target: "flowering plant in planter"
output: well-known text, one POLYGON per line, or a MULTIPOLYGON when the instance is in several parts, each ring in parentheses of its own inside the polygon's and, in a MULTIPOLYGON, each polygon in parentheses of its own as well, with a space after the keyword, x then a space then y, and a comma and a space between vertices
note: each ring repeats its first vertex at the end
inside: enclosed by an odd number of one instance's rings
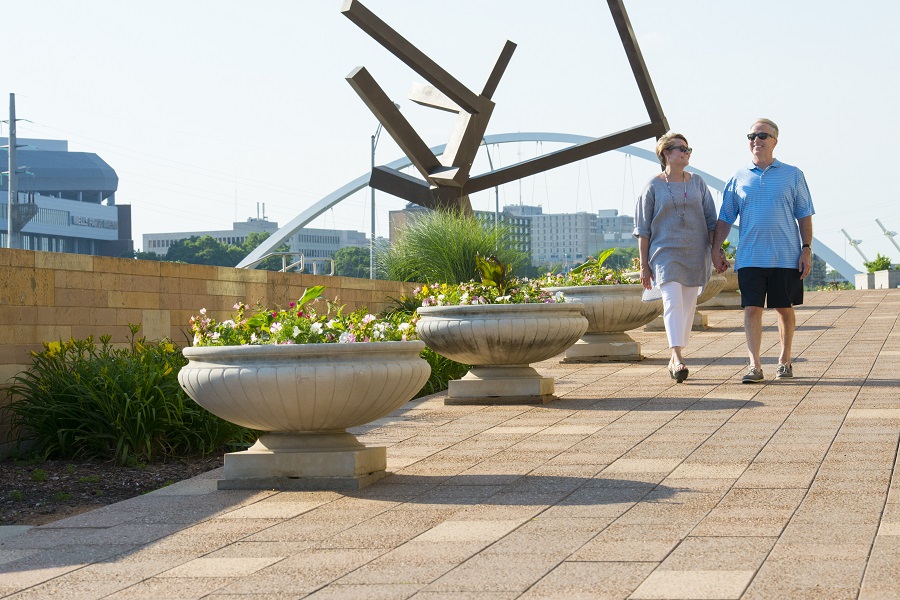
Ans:
POLYGON ((493 256, 487 258, 477 255, 477 262, 481 282, 472 281, 456 284, 440 284, 424 285, 414 290, 415 298, 420 301, 421 306, 438 306, 496 304, 552 303, 566 302, 565 297, 561 292, 553 293, 542 288, 542 281, 511 276, 509 265, 503 263, 493 256))
POLYGON ((616 249, 608 249, 600 254, 596 259, 590 258, 584 263, 570 270, 566 273, 549 273, 541 279, 541 285, 548 287, 588 286, 599 285, 630 284, 638 284, 640 279, 636 279, 628 272, 602 266, 607 259, 616 249))
POLYGON ((342 307, 326 300, 326 311, 318 312, 316 306, 325 286, 315 286, 307 289, 297 302, 292 302, 285 308, 277 307, 273 309, 257 306, 252 314, 248 314, 248 306, 240 302, 234 305, 236 312, 233 318, 219 322, 208 316, 205 309, 200 309, 200 315, 191 317, 191 328, 194 346, 234 346, 249 345, 339 343, 393 341, 407 341, 416 339, 415 323, 418 318, 415 314, 409 317, 397 314, 382 319, 361 309, 344 315, 342 307))

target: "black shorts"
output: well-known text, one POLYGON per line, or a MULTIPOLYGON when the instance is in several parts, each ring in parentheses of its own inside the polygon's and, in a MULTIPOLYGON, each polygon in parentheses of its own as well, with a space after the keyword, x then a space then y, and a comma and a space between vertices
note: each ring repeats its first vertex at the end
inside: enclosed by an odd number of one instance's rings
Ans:
POLYGON ((803 287, 799 269, 742 267, 737 271, 742 307, 752 306, 774 308, 786 308, 803 303, 803 287))

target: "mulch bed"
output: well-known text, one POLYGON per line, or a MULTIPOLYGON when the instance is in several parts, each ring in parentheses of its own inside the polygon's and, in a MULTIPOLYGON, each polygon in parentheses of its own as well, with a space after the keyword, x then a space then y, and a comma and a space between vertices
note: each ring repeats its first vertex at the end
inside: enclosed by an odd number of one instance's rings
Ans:
POLYGON ((0 460, 0 525, 41 525, 146 493, 222 466, 224 454, 219 453, 205 457, 189 458, 124 467, 111 462, 69 460, 25 461, 8 458, 0 460))

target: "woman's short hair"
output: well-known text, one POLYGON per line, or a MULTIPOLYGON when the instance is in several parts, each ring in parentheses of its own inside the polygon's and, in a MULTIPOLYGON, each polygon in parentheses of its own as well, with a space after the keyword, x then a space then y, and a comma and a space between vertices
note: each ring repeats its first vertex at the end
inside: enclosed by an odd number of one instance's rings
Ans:
POLYGON ((684 145, 689 145, 687 139, 683 134, 671 132, 669 132, 660 137, 656 146, 656 153, 661 164, 664 169, 667 165, 667 160, 664 152, 676 145, 681 145, 675 142, 679 140, 683 141, 684 145))

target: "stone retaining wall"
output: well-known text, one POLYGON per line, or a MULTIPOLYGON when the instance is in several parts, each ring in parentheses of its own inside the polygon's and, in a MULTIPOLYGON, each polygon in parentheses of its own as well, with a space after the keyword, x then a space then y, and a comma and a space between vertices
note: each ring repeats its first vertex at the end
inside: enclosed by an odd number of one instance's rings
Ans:
MULTIPOLYGON (((167 337, 177 344, 186 345, 190 317, 204 307, 213 318, 223 318, 231 314, 233 305, 239 300, 251 305, 260 302, 268 307, 299 299, 305 289, 314 285, 326 285, 325 297, 338 300, 348 311, 367 306, 373 313, 388 307, 391 298, 410 294, 416 285, 399 282, 253 270, 44 252, 2 249, 0 253, 0 407, 8 402, 5 391, 11 377, 32 365, 30 352, 43 350, 43 342, 110 335, 114 344, 127 342, 128 324, 142 324, 141 335, 152 341, 167 337)), ((8 439, 8 428, 0 421, 0 448, 8 439)))

